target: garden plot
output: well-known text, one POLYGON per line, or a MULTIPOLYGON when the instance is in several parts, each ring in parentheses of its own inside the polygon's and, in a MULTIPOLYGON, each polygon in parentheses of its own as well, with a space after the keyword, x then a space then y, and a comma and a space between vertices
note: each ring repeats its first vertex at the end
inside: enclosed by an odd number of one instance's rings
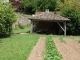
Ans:
POLYGON ((53 39, 58 50, 62 55, 63 59, 62 57, 62 60, 80 60, 80 43, 78 41, 68 38, 64 38, 62 39, 66 41, 66 43, 62 42, 60 42, 59 38, 55 38, 53 39))

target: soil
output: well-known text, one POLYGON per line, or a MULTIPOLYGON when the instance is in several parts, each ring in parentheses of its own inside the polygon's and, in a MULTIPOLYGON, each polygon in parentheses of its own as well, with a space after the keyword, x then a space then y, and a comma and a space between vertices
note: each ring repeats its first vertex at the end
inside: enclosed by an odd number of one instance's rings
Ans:
POLYGON ((44 49, 45 51, 45 37, 40 37, 37 43, 33 48, 27 60, 43 60, 43 56, 42 55, 44 49))
POLYGON ((80 43, 78 43, 78 41, 68 38, 64 38, 62 39, 66 41, 66 45, 64 42, 60 42, 59 38, 54 38, 54 41, 56 46, 58 50, 61 54, 63 58, 60 60, 80 60, 80 43))

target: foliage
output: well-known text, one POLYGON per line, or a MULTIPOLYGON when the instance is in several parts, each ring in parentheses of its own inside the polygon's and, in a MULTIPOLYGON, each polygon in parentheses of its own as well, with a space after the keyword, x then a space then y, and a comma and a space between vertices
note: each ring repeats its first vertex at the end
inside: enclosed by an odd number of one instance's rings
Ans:
POLYGON ((70 19, 70 20, 67 24, 67 31, 68 35, 80 35, 80 12, 78 7, 79 7, 77 0, 75 1, 76 0, 72 1, 74 0, 71 1, 69 0, 65 2, 62 10, 61 11, 61 15, 70 19))
POLYGON ((58 52, 54 42, 53 41, 50 36, 46 39, 46 56, 44 60, 60 60, 62 57, 60 53, 58 52))
POLYGON ((34 13, 36 11, 44 11, 46 9, 51 9, 49 10, 54 11, 56 7, 56 0, 21 0, 22 3, 24 7, 24 11, 27 13, 34 13))
POLYGON ((6 34, 10 35, 12 31, 12 25, 16 20, 16 19, 15 15, 14 10, 9 3, 6 3, 0 2, 0 36, 2 34, 6 34))
POLYGON ((20 23, 18 23, 18 27, 21 29, 24 29, 25 26, 20 23))
POLYGON ((15 1, 15 0, 11 2, 12 6, 14 6, 16 9, 16 11, 22 11, 23 6, 21 2, 19 1, 15 1))
POLYGON ((45 9, 49 9, 50 11, 54 11, 56 7, 56 0, 38 0, 37 3, 37 10, 41 11, 45 11, 45 9))
POLYGON ((80 8, 80 1, 78 0, 57 0, 57 7, 55 7, 61 10, 65 7, 66 7, 66 6, 71 8, 80 9, 79 6, 80 8))
POLYGON ((60 1, 62 0, 57 0, 56 11, 60 11, 63 7, 64 4, 60 1))
POLYGON ((39 37, 39 35, 34 35, 30 34, 32 35, 28 34, 21 34, 23 35, 19 34, 15 34, 17 35, 12 35, 11 37, 0 39, 0 60, 26 60, 28 57, 33 47, 37 42, 39 37))
POLYGON ((34 13, 35 12, 34 8, 35 10, 35 0, 21 0, 21 2, 23 5, 23 12, 28 13, 34 13))

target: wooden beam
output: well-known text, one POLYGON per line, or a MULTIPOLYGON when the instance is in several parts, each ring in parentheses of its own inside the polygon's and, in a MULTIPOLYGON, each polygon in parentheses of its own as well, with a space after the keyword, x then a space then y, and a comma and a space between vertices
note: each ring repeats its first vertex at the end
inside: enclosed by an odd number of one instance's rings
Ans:
POLYGON ((39 22, 39 21, 32 26, 35 27, 39 22))
POLYGON ((59 22, 57 22, 60 27, 64 32, 65 37, 66 35, 66 22, 63 22, 64 26, 64 28, 61 26, 59 22))
POLYGON ((57 22, 60 27, 63 31, 65 31, 63 27, 61 26, 59 22, 57 22))
POLYGON ((31 19, 31 23, 29 24, 31 24, 30 33, 33 33, 33 30, 35 26, 39 23, 39 21, 34 24, 32 20, 31 19))
POLYGON ((66 22, 64 22, 64 34, 66 37, 66 22))
POLYGON ((29 24, 31 24, 30 33, 33 33, 33 21, 31 19, 31 23, 29 24))

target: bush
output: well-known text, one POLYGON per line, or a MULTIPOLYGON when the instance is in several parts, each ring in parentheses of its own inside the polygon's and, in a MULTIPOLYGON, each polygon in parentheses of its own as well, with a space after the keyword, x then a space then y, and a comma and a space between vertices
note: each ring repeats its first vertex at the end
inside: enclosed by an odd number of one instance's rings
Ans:
POLYGON ((13 6, 17 9, 15 10, 21 12, 23 7, 23 6, 20 1, 16 1, 14 0, 11 2, 12 6, 13 6))
POLYGON ((61 15, 70 19, 70 20, 67 24, 67 34, 70 35, 80 35, 80 12, 76 9, 68 7, 64 7, 61 12, 61 15))
POLYGON ((24 27, 21 23, 18 23, 18 27, 21 29, 24 29, 25 25, 24 27))
POLYGON ((6 3, 0 2, 0 35, 3 34, 7 35, 11 35, 12 29, 12 24, 16 21, 16 17, 14 11, 14 10, 9 3, 6 3))

